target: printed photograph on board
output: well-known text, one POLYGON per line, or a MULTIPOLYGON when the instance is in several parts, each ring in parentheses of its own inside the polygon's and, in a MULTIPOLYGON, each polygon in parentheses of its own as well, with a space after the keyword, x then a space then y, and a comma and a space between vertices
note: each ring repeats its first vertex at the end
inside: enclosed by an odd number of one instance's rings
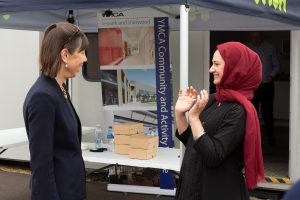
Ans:
POLYGON ((154 68, 155 60, 154 37, 154 27, 137 27, 123 28, 117 27, 119 28, 100 28, 98 31, 98 39, 99 53, 100 69, 105 70, 127 68, 154 68))
POLYGON ((121 69, 117 70, 103 70, 101 74, 102 84, 102 89, 103 105, 107 106, 111 105, 127 107, 141 108, 146 107, 153 107, 153 109, 156 109, 156 94, 155 69, 121 69))

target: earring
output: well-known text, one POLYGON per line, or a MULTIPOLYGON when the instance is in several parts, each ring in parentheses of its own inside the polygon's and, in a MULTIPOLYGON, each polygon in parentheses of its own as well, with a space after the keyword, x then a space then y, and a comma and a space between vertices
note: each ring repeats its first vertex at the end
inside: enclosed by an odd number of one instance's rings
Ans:
POLYGON ((68 67, 67 62, 65 65, 66 70, 68 67))

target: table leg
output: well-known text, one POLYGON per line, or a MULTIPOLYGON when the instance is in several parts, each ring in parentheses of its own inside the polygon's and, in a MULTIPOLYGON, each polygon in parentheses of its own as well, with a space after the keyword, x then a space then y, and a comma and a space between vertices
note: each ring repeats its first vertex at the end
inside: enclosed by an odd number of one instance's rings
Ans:
POLYGON ((4 148, 0 147, 0 155, 6 151, 7 149, 8 148, 4 148))

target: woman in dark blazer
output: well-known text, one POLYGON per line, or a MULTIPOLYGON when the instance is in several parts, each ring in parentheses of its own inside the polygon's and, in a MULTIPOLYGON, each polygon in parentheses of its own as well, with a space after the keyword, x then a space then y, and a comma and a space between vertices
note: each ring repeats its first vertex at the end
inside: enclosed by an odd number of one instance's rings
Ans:
POLYGON ((49 25, 45 30, 40 52, 41 74, 31 88, 26 97, 23 108, 23 112, 26 129, 29 141, 31 175, 30 184, 32 200, 82 200, 86 198, 85 179, 85 167, 81 151, 81 124, 64 85, 65 80, 75 76, 80 70, 84 62, 88 61, 84 52, 88 47, 88 42, 87 38, 81 30, 76 26, 66 22, 49 25))
POLYGON ((188 87, 184 95, 179 90, 179 96, 175 108, 176 123, 177 127, 176 135, 186 148, 185 154, 182 163, 176 195, 176 200, 218 200, 222 199, 235 200, 244 200, 249 199, 247 188, 254 189, 259 181, 261 181, 264 177, 260 138, 260 132, 257 114, 255 109, 250 101, 253 96, 253 92, 258 86, 261 81, 261 63, 257 54, 242 44, 237 42, 229 42, 217 46, 217 50, 214 54, 209 72, 213 74, 214 79, 213 82, 217 88, 216 94, 208 95, 207 91, 201 90, 198 96, 196 90, 192 87, 188 87), (186 118, 185 112, 188 112, 188 121, 186 118), (245 171, 245 178, 243 174, 243 167, 245 171))

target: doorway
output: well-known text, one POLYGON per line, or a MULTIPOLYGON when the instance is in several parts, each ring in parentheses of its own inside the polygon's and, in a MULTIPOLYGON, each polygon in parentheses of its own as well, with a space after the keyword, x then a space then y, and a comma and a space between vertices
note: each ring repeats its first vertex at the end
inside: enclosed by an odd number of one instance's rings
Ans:
MULTIPOLYGON (((273 112, 274 118, 274 135, 276 142, 274 146, 270 146, 267 141, 267 136, 263 118, 260 112, 258 112, 261 126, 261 140, 265 170, 265 176, 270 177, 287 178, 289 174, 288 173, 289 165, 288 167, 289 159, 289 124, 290 80, 290 31, 263 31, 263 36, 265 41, 271 44, 275 47, 278 60, 280 64, 280 70, 274 78, 274 84, 275 88, 273 112)), ((217 44, 219 44, 230 41, 237 41, 247 45, 250 41, 250 32, 246 31, 211 31, 210 36, 210 57, 211 59, 217 44)), ((215 89, 210 77, 210 91, 211 93, 215 92, 215 89)))

